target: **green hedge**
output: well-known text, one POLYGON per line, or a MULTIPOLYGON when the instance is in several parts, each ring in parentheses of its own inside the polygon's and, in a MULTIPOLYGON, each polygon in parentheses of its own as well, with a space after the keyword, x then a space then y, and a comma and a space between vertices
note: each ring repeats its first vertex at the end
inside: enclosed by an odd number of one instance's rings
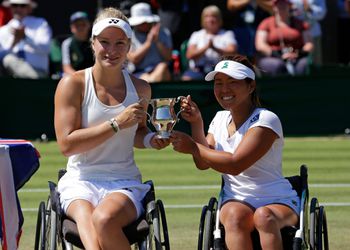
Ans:
MULTIPOLYGON (((301 77, 291 77, 261 78, 257 80, 259 94, 263 105, 278 114, 282 121, 285 134, 292 136, 342 134, 346 128, 350 128, 350 75, 349 68, 330 68, 326 70, 322 69, 315 70, 313 74, 301 77)), ((46 79, 36 80, 0 78, 0 107, 0 138, 17 138, 36 139, 45 133, 51 139, 55 138, 53 122, 54 110, 54 94, 57 84, 57 80, 46 79)), ((190 94, 201 108, 206 128, 216 112, 220 108, 216 102, 212 89, 212 83, 198 81, 196 82, 168 82, 152 84, 153 97, 174 97, 190 94)), ((174 128, 188 132, 189 128, 185 121, 180 120, 174 128)))

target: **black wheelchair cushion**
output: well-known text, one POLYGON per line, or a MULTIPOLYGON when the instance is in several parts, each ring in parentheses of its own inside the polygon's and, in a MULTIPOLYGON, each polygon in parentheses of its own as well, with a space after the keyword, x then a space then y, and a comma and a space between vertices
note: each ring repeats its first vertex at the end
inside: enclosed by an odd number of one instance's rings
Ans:
MULTIPOLYGON (((122 229, 124 233, 128 239, 130 244, 134 244, 135 243, 143 240, 149 233, 149 226, 145 219, 141 215, 141 217, 132 223, 122 229)), ((83 249, 84 248, 82 243, 80 239, 76 223, 74 221, 69 218, 65 217, 62 222, 62 230, 63 238, 64 238, 69 242, 75 246, 83 249)))

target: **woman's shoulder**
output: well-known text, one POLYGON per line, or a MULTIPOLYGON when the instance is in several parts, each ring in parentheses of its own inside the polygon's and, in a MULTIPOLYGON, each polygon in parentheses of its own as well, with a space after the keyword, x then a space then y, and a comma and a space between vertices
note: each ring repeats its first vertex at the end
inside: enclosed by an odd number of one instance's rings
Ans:
POLYGON ((253 120, 255 116, 256 117, 259 119, 267 121, 274 121, 278 120, 279 122, 279 117, 273 112, 265 108, 258 108, 256 112, 256 115, 252 118, 253 120))
POLYGON ((75 73, 69 75, 65 75, 59 82, 58 87, 61 88, 67 88, 72 90, 83 89, 84 89, 85 81, 85 70, 81 70, 74 72, 75 73))
POLYGON ((140 98, 144 98, 149 99, 151 98, 151 88, 150 84, 146 81, 142 79, 138 78, 131 74, 129 74, 130 78, 133 83, 138 94, 140 98))

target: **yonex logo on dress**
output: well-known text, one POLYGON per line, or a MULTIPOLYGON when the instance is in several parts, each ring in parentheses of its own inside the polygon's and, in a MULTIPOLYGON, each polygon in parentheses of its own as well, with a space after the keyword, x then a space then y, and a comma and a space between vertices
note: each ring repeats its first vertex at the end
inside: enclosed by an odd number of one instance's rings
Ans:
POLYGON ((256 114, 250 121, 250 123, 252 123, 258 120, 260 115, 261 114, 256 114))
POLYGON ((116 24, 120 21, 116 19, 112 19, 108 22, 111 23, 112 23, 116 24))
POLYGON ((228 62, 225 62, 221 69, 228 68, 228 62))

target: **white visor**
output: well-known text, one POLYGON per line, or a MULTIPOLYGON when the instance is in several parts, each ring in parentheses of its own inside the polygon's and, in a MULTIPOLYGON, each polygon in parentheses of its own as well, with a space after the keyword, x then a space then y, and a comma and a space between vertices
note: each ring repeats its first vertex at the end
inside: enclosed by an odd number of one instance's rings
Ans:
POLYGON ((206 82, 207 81, 212 81, 217 73, 223 73, 235 79, 241 80, 246 78, 250 78, 255 81, 255 74, 253 70, 252 70, 248 67, 240 63, 233 61, 229 60, 225 60, 220 62, 215 66, 215 67, 214 71, 209 72, 205 77, 206 82))
POLYGON ((98 36, 105 28, 110 27, 116 27, 121 29, 126 35, 129 39, 131 38, 132 34, 132 30, 129 24, 123 20, 118 18, 105 18, 107 19, 103 19, 94 24, 92 28, 92 37, 94 36, 98 36))

